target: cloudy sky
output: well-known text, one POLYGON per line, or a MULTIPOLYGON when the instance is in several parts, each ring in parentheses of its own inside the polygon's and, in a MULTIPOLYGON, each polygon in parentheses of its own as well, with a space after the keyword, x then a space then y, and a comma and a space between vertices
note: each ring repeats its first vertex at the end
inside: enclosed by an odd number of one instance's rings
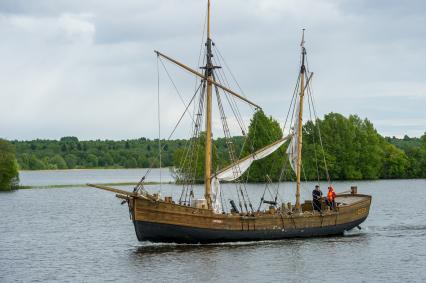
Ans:
MULTIPOLYGON (((0 137, 11 139, 58 138, 71 135, 83 139, 121 139, 158 136, 157 119, 157 60, 153 50, 159 50, 193 67, 197 67, 206 9, 206 0, 125 0, 115 1, 71 0, 0 0, 0 137)), ((293 90, 298 70, 301 29, 306 28, 306 45, 308 52, 310 69, 315 73, 312 83, 318 114, 337 112, 345 115, 354 114, 370 119, 381 134, 391 136, 421 136, 426 130, 426 6, 424 1, 363 0, 212 0, 212 37, 247 97, 261 105, 266 113, 283 122, 293 90)), ((183 110, 184 106, 160 65, 160 97, 162 138, 169 134, 183 110)), ((165 63, 185 101, 189 101, 194 89, 194 78, 169 64, 165 63)), ((253 110, 242 102, 240 110, 244 118, 248 120, 253 110)), ((187 116, 175 137, 186 137, 188 120, 187 116)), ((219 118, 215 117, 215 131, 219 126, 219 118)))

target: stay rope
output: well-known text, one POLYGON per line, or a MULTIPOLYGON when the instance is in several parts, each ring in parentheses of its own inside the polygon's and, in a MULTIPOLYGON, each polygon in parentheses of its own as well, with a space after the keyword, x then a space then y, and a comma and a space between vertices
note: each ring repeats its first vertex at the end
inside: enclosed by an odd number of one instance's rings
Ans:
MULTIPOLYGON (((322 140, 322 137, 319 122, 318 116, 316 111, 314 98, 312 93, 311 82, 307 87, 308 99, 308 103, 310 101, 315 119, 315 123, 317 127, 320 144, 322 151, 324 165, 328 184, 331 185, 331 180, 328 169, 327 162, 325 156, 325 152, 322 140)), ((306 63, 307 69, 309 72, 309 64, 307 56, 306 57, 306 63)))
MULTIPOLYGON (((221 118, 225 139, 227 143, 228 147, 228 152, 230 157, 231 165, 237 161, 235 154, 234 146, 232 141, 230 132, 226 117, 221 100, 219 91, 218 87, 215 87, 216 94, 218 106, 221 118)), ((246 189, 244 185, 237 181, 240 178, 236 178, 236 185, 239 189, 237 189, 237 197, 238 195, 238 191, 240 192, 246 212, 249 213, 247 205, 247 201, 252 213, 254 212, 253 207, 246 189), (243 186, 244 190, 240 187, 243 186)), ((241 172, 240 168, 237 164, 237 166, 232 166, 233 173, 234 177, 240 176, 241 172)), ((240 198, 238 202, 241 202, 240 198)), ((239 208, 242 209, 242 207, 239 208)))
POLYGON ((159 63, 160 57, 157 55, 157 96, 158 108, 157 112, 158 124, 158 146, 159 158, 160 178, 160 190, 159 194, 161 193, 162 189, 162 160, 161 151, 162 153, 161 146, 161 124, 160 109, 161 111, 160 104, 160 80, 159 63))
MULTIPOLYGON (((158 129, 158 145, 159 145, 158 149, 159 157, 160 179, 160 193, 162 189, 162 169, 161 171, 162 161, 161 154, 167 144, 166 142, 162 147, 161 144, 161 120, 160 116, 161 112, 160 95, 160 79, 159 64, 159 60, 161 63, 161 58, 157 57, 157 111, 158 111, 157 115, 158 129)), ((171 139, 184 117, 197 94, 202 84, 200 84, 193 95, 188 104, 186 104, 182 98, 182 102, 185 106, 185 110, 181 115, 178 121, 169 135, 167 141, 171 139)), ((155 161, 152 161, 147 171, 135 187, 133 191, 143 190, 143 182, 152 170, 155 161)), ((168 76, 174 86, 175 86, 170 76, 168 76)), ((163 63, 163 68, 167 71, 163 63)), ((179 92, 176 87, 177 94, 179 92)))

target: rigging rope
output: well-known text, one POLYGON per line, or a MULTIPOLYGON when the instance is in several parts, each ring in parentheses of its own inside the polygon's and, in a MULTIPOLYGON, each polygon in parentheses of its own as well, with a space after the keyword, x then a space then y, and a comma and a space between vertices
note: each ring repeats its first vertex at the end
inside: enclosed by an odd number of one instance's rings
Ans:
POLYGON ((160 192, 161 194, 162 186, 162 168, 161 143, 161 128, 160 109, 160 80, 159 63, 158 63, 160 59, 158 53, 157 55, 157 90, 158 110, 158 144, 159 158, 160 178, 160 192))
POLYGON ((176 130, 183 118, 186 112, 187 114, 189 107, 192 103, 196 95, 202 84, 200 84, 197 89, 196 89, 194 94, 189 102, 189 103, 186 107, 184 111, 180 117, 177 123, 173 129, 171 133, 168 138, 168 140, 169 140, 176 130))
MULTIPOLYGON (((325 166, 326 176, 327 180, 329 185, 331 185, 331 180, 329 174, 328 168, 325 156, 324 145, 323 147, 322 137, 320 129, 319 123, 316 123, 318 132, 321 149, 322 149, 324 166, 325 166)), ((310 97, 314 115, 317 122, 319 120, 317 114, 315 106, 314 100, 311 89, 310 84, 307 86, 308 98, 308 102, 310 97)), ((306 63, 307 69, 309 72, 309 64, 307 56, 306 57, 306 63)))
POLYGON ((224 57, 222 55, 218 48, 217 49, 216 44, 212 45, 219 56, 218 58, 222 59, 218 61, 223 61, 225 66, 231 75, 231 76, 236 84, 240 91, 242 96, 246 98, 245 94, 243 90, 238 82, 235 77, 233 73, 226 62, 224 57))
MULTIPOLYGON (((226 97, 233 113, 239 123, 240 127, 243 131, 243 136, 248 131, 240 125, 243 125, 243 120, 237 106, 234 97, 229 98, 229 95, 225 92, 226 97)), ((217 47, 214 47, 220 64, 221 58, 235 82, 244 96, 244 93, 239 84, 222 55, 217 47)), ((219 77, 219 81, 225 81, 222 84, 229 86, 229 82, 226 78, 225 72, 222 70, 218 71, 219 77)), ((251 139, 251 144, 250 149, 251 153, 254 152, 254 148, 253 144, 255 139, 254 137, 252 141, 251 139)), ((240 153, 240 157, 242 156, 243 150, 248 139, 245 139, 240 153)), ((266 129, 266 134, 270 140, 272 140, 269 129, 266 129)), ((247 171, 246 176, 247 176, 246 181, 248 180, 250 172, 250 167, 247 171)), ((244 185, 244 190, 247 197, 248 195, 247 189, 244 185)), ((265 172, 267 168, 263 168, 265 172)), ((277 196, 278 194, 278 188, 277 190, 277 196)), ((256 133, 253 134, 256 135, 256 133)))
POLYGON ((199 153, 198 155, 199 148, 201 125, 201 123, 204 111, 204 103, 205 83, 204 81, 199 84, 203 86, 200 96, 198 106, 198 111, 197 115, 196 122, 193 127, 192 131, 193 131, 192 137, 183 158, 181 161, 180 168, 184 170, 183 175, 184 176, 183 183, 182 193, 180 198, 179 203, 182 203, 182 195, 185 194, 185 197, 183 203, 188 205, 193 194, 193 187, 195 183, 197 174, 197 168, 199 153), (187 165, 187 160, 189 160, 189 164, 187 165), (189 172, 185 171, 188 170, 189 172))
MULTIPOLYGON (((220 96, 219 90, 216 86, 215 89, 217 100, 219 110, 221 118, 222 124, 223 129, 226 143, 228 147, 228 151, 230 158, 231 164, 235 163, 237 160, 235 156, 235 153, 233 143, 231 139, 230 133, 223 107, 220 96)), ((247 213, 249 212, 246 199, 237 178, 236 183, 237 183, 240 190, 241 196, 243 200, 243 203, 247 213)), ((238 166, 232 166, 232 169, 234 177, 240 176, 241 175, 241 171, 238 164, 236 165, 238 166)), ((252 206, 249 198, 247 194, 247 199, 251 208, 252 212, 253 212, 252 206)), ((213 74, 213 78, 215 79, 215 77, 213 74)), ((239 208, 242 210, 242 207, 239 208)), ((237 191, 238 193, 238 188, 237 191)))
MULTIPOLYGON (((185 110, 180 117, 177 123, 174 127, 172 131, 169 136, 168 135, 167 141, 171 139, 179 125, 183 118, 189 107, 192 103, 193 102, 196 95, 201 86, 201 83, 198 88, 196 90, 190 101, 185 110)), ((154 164, 154 160, 153 162, 152 160, 148 170, 147 171, 136 186, 135 185, 134 191, 143 190, 143 182, 151 171, 154 164)), ((166 142, 161 148, 160 152, 164 149, 167 144, 166 142)), ((160 171, 160 176, 161 174, 161 169, 160 171)), ((160 138, 159 141, 161 143, 160 138)), ((160 178, 161 180, 161 175, 160 178)))
MULTIPOLYGON (((288 109, 284 124, 282 130, 284 134, 285 130, 285 129, 287 125, 288 118, 290 117, 289 129, 289 133, 291 130, 291 125, 293 124, 293 120, 295 117, 295 110, 297 106, 297 98, 300 80, 300 73, 297 78, 295 86, 289 108, 288 109), (292 112, 291 116, 290 116, 290 112, 292 112)), ((280 184, 281 184, 283 176, 287 179, 287 173, 286 175, 287 167, 287 161, 285 157, 283 160, 282 169, 280 173, 279 180, 276 187, 276 195, 278 195, 280 199, 281 203, 283 203, 283 201, 279 193, 280 184)))
MULTIPOLYGON (((241 113, 240 113, 236 102, 234 96, 229 95, 228 93, 224 91, 225 95, 226 98, 234 115, 241 130, 244 137, 247 131, 241 113)), ((218 76, 217 78, 220 83, 225 86, 229 88, 230 88, 230 85, 223 70, 224 69, 219 69, 218 73, 217 71, 218 76)), ((221 63, 220 59, 218 57, 218 61, 217 63, 215 57, 212 57, 213 61, 216 65, 220 65, 221 63)))
MULTIPOLYGON (((157 57, 161 63, 165 71, 173 86, 180 99, 183 104, 186 109, 187 107, 187 106, 184 100, 175 83, 169 73, 162 60, 157 53, 157 57)), ((191 114, 194 114, 188 112, 188 114, 194 123, 195 122, 191 114)))
MULTIPOLYGON (((312 139, 314 147, 314 156, 316 168, 317 177, 317 181, 319 184, 320 180, 319 167, 318 162, 316 146, 315 136, 315 132, 313 133, 312 134, 312 139)), ((312 120, 314 124, 315 123, 317 122, 312 119, 311 103, 310 102, 309 92, 308 95, 308 103, 309 115, 311 122, 312 120)), ((307 78, 307 75, 306 76, 307 78)))

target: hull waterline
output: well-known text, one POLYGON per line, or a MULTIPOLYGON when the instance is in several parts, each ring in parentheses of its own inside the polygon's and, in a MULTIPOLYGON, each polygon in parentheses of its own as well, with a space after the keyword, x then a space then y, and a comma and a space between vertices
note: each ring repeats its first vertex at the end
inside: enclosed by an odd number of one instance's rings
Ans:
POLYGON ((338 197, 340 205, 336 211, 332 211, 325 209, 323 213, 308 211, 309 205, 305 205, 305 212, 301 214, 282 211, 269 211, 259 212, 252 215, 228 214, 215 214, 209 210, 179 205, 170 202, 158 201, 137 198, 129 202, 136 235, 139 241, 198 244, 225 242, 276 240, 290 238, 301 238, 340 235, 360 225, 368 216, 371 203, 371 196, 363 195, 347 195, 338 197))
POLYGON ((227 242, 277 240, 291 238, 301 238, 340 235, 360 225, 366 219, 364 218, 349 223, 341 224, 325 227, 320 227, 297 229, 291 229, 287 230, 281 229, 250 231, 234 231, 218 229, 208 229, 204 228, 188 227, 177 225, 157 223, 142 221, 134 221, 134 225, 137 237, 139 241, 145 241, 171 243, 201 244, 227 242))

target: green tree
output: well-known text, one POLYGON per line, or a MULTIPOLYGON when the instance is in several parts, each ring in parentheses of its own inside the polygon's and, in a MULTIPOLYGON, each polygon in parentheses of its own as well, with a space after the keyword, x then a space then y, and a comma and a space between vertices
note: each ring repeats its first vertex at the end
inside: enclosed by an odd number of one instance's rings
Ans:
POLYGON ((0 139, 0 190, 10 190, 16 188, 19 182, 18 164, 16 159, 15 152, 13 145, 9 142, 3 139, 0 139))
POLYGON ((93 168, 98 166, 98 159, 96 155, 92 154, 88 154, 86 159, 85 166, 90 167, 88 168, 93 168))
POLYGON ((110 153, 107 152, 99 157, 98 165, 104 167, 110 166, 114 165, 114 161, 110 153))
MULTIPOLYGON (((258 110, 253 116, 250 123, 246 141, 242 150, 242 156, 246 156, 253 153, 261 148, 266 146, 282 138, 282 131, 278 122, 271 117, 267 117, 262 110, 258 110)), ((283 147, 264 159, 262 159, 254 162, 250 168, 243 176, 244 180, 246 179, 251 182, 263 182, 267 181, 267 174, 272 181, 279 181, 280 175, 284 161, 285 151, 283 147)))
MULTIPOLYGON (((366 119, 362 120, 358 116, 352 115, 348 118, 336 113, 326 114, 323 120, 318 119, 315 124, 308 122, 304 127, 304 169, 308 174, 308 179, 314 179, 316 166, 312 166, 313 162, 308 163, 306 159, 314 157, 311 148, 315 136, 318 144, 319 138, 314 129, 319 126, 324 147, 324 152, 330 175, 333 180, 339 179, 343 180, 350 179, 404 178, 407 174, 407 170, 410 164, 408 159, 404 152, 398 149, 378 134, 370 121, 366 119)), ((318 147, 316 152, 321 154, 321 159, 318 160, 318 164, 322 164, 322 149, 318 147)), ((320 179, 325 179, 321 173, 320 179)))
POLYGON ((47 167, 45 163, 39 159, 38 159, 36 155, 32 154, 31 154, 29 158, 29 163, 28 161, 29 167, 29 169, 34 170, 42 170, 47 169, 47 167))
POLYGON ((148 159, 143 157, 141 154, 139 157, 138 155, 138 167, 143 168, 148 168, 150 165, 148 159))
POLYGON ((76 156, 73 154, 68 154, 66 155, 65 155, 64 159, 66 163, 68 168, 70 169, 74 169, 77 165, 78 164, 78 160, 77 156, 76 156))
POLYGON ((421 137, 421 141, 420 158, 420 163, 419 161, 420 166, 420 170, 421 174, 419 177, 424 178, 426 178, 426 133, 423 133, 425 134, 421 137))
MULTIPOLYGON (((176 177, 178 182, 185 182, 189 180, 193 180, 198 183, 204 183, 205 153, 205 132, 202 132, 199 138, 192 138, 190 144, 196 145, 195 147, 185 148, 181 148, 176 151, 173 157, 176 171, 177 175, 176 177)), ((216 146, 212 146, 212 170, 215 171, 218 167, 218 158, 216 146)))
MULTIPOLYGON (((405 134, 403 140, 395 137, 386 137, 385 140, 390 143, 394 145, 398 148, 404 151, 408 159, 408 167, 405 172, 405 177, 410 178, 426 178, 426 150, 424 146, 425 142, 424 141, 426 135, 424 135, 420 138, 414 137, 409 137, 405 134)), ((401 176, 398 177, 401 178, 401 176)))
POLYGON ((362 174, 360 169, 357 165, 359 158, 359 153, 358 149, 361 147, 357 144, 357 135, 356 126, 341 114, 333 113, 326 114, 323 121, 319 121, 323 142, 325 152, 326 151, 330 154, 335 157, 335 164, 329 168, 330 174, 332 179, 338 179, 342 180, 349 179, 362 179, 362 174))
POLYGON ((58 154, 55 154, 49 161, 49 163, 53 165, 56 169, 66 169, 68 168, 67 164, 62 156, 58 154))
POLYGON ((61 150, 62 152, 66 152, 67 151, 67 147, 66 144, 62 144, 61 146, 61 150))
POLYGON ((406 154, 408 159, 408 167, 406 171, 405 177, 410 178, 419 178, 423 177, 423 175, 421 163, 422 155, 422 151, 420 147, 408 147, 405 151, 406 154))
POLYGON ((29 167, 29 163, 30 155, 26 153, 24 153, 18 157, 18 161, 19 167, 21 170, 26 170, 30 169, 29 167))
POLYGON ((137 162, 135 158, 134 157, 130 157, 132 158, 128 158, 126 161, 125 166, 127 168, 137 168, 137 162))
POLYGON ((371 122, 368 119, 362 120, 357 116, 351 115, 349 118, 349 123, 353 123, 356 128, 356 134, 357 132, 356 141, 357 146, 354 150, 359 151, 358 159, 355 166, 359 168, 363 179, 378 179, 380 175, 383 165, 383 150, 382 145, 384 141, 374 128, 371 122))
POLYGON ((381 178, 399 178, 404 177, 409 164, 409 161, 403 151, 398 149, 393 145, 389 144, 385 144, 384 147, 385 154, 383 170, 381 178))
POLYGON ((77 137, 72 136, 68 136, 66 137, 62 137, 60 140, 60 142, 69 143, 73 143, 77 144, 79 141, 77 137))

